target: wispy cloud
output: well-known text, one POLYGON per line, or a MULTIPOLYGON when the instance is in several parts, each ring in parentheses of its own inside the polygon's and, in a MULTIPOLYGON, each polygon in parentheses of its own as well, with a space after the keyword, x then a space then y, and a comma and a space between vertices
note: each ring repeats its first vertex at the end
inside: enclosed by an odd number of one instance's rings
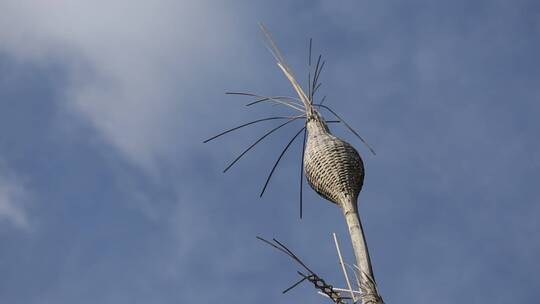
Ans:
POLYGON ((29 220, 25 208, 26 201, 28 197, 27 190, 21 182, 10 173, 7 173, 7 170, 0 166, 0 224, 6 222, 19 229, 28 230, 30 226, 29 220))
POLYGON ((63 90, 68 112, 86 120, 101 134, 103 139, 134 164, 150 171, 155 169, 156 163, 178 151, 177 140, 186 112, 184 108, 189 95, 204 84, 199 73, 215 55, 215 50, 234 42, 235 30, 234 20, 228 7, 209 1, 165 1, 159 2, 101 1, 91 3, 83 1, 8 1, 0 4, 0 27, 1 51, 19 60, 47 64, 52 59, 66 66, 69 73, 68 85, 63 90))

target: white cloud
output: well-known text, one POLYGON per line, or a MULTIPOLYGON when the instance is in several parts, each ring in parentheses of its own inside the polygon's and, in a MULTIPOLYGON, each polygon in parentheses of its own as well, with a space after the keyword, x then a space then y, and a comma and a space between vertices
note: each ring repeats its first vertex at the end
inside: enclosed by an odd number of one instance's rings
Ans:
POLYGON ((160 160, 181 150, 174 146, 182 136, 180 132, 186 113, 185 106, 188 95, 205 85, 200 70, 218 59, 214 58, 221 48, 234 43, 237 32, 230 8, 214 1, 84 1, 50 0, 46 1, 3 1, 0 5, 0 51, 21 61, 47 65, 51 58, 67 65, 69 72, 69 83, 64 91, 68 113, 87 119, 103 138, 130 161, 143 168, 152 171, 160 160))
POLYGON ((29 229, 30 227, 27 215, 24 208, 24 205, 27 198, 27 192, 23 185, 17 180, 11 176, 7 175, 1 175, 5 172, 0 172, 0 223, 6 221, 16 227, 25 230, 29 229))

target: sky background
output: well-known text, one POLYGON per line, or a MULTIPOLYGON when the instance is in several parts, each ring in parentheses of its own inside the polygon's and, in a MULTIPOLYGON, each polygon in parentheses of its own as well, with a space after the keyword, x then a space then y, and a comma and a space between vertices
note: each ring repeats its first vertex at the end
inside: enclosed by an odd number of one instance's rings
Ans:
POLYGON ((262 94, 294 95, 263 43, 256 22, 265 22, 299 79, 307 79, 307 47, 310 36, 314 39, 314 54, 322 53, 327 60, 322 76, 321 96, 371 143, 378 153, 373 157, 343 126, 333 125, 331 130, 357 147, 365 160, 366 178, 359 202, 379 289, 387 303, 456 303, 464 299, 472 303, 537 303, 540 267, 540 189, 540 146, 538 138, 540 127, 540 5, 538 1, 246 1, 0 1, 0 7, 0 302, 12 304, 115 303, 329 303, 305 283, 284 296, 280 292, 296 280, 298 267, 286 257, 255 239, 256 235, 282 240, 327 281, 341 287, 344 283, 330 233, 338 233, 348 262, 353 262, 347 231, 340 210, 317 196, 304 182, 304 220, 298 218, 300 139, 285 156, 262 199, 257 196, 273 163, 301 122, 280 130, 261 143, 227 174, 221 172, 229 161, 277 122, 262 123, 204 145, 201 141, 224 129, 262 117, 292 113, 285 108, 272 106, 243 107, 249 99, 224 95, 225 91, 246 90, 262 94))

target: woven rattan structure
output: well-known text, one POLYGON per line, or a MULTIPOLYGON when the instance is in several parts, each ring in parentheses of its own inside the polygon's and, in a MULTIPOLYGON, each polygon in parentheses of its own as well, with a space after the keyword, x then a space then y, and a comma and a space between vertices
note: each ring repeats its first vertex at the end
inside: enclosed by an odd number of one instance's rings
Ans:
POLYGON ((304 169, 307 180, 311 187, 324 198, 339 205, 351 200, 355 201, 362 187, 364 176, 364 168, 362 160, 358 152, 348 143, 332 135, 323 119, 318 114, 307 121, 307 128, 308 134, 306 148, 304 154, 304 169))
MULTIPOLYGON (((279 116, 260 119, 244 124, 221 133, 205 141, 207 142, 237 129, 259 122, 278 119, 288 120, 268 132, 238 156, 224 171, 228 170, 241 157, 263 139, 278 129, 298 119, 305 119, 305 125, 291 140, 285 147, 271 171, 261 193, 261 197, 279 161, 287 149, 302 131, 304 132, 303 171, 309 184, 319 195, 340 207, 346 220, 356 259, 356 272, 361 293, 362 303, 378 304, 384 303, 378 292, 374 277, 368 250, 357 207, 357 200, 363 185, 364 177, 364 166, 361 156, 352 145, 332 134, 327 126, 327 122, 319 112, 321 108, 329 111, 365 144, 374 153, 364 140, 340 117, 333 110, 326 106, 314 103, 314 95, 320 85, 317 81, 325 61, 320 66, 320 55, 312 79, 310 73, 307 95, 298 83, 293 74, 266 28, 261 24, 261 29, 267 39, 270 50, 277 62, 278 66, 292 85, 299 98, 283 96, 268 97, 249 93, 235 92, 229 92, 228 94, 244 95, 259 98, 247 106, 262 102, 270 102, 283 105, 300 112, 302 115, 285 117, 279 116)), ((337 298, 332 295, 328 296, 336 303, 343 303, 343 298, 337 298)), ((300 187, 300 201, 302 201, 302 177, 300 187)), ((311 41, 310 43, 310 63, 311 67, 311 41)), ((304 277, 309 280, 308 276, 304 277)))
POLYGON ((383 303, 376 286, 366 241, 357 208, 357 199, 363 184, 364 176, 364 165, 359 153, 348 143, 332 135, 324 119, 318 111, 313 101, 313 95, 317 87, 317 79, 320 72, 316 70, 313 82, 307 95, 296 80, 291 69, 287 65, 281 53, 265 27, 261 25, 261 29, 266 36, 273 54, 278 63, 278 65, 292 85, 302 102, 306 120, 307 141, 304 153, 304 160, 303 165, 305 174, 309 184, 316 192, 326 199, 336 204, 341 208, 347 223, 358 266, 360 270, 360 279, 363 303, 383 303))

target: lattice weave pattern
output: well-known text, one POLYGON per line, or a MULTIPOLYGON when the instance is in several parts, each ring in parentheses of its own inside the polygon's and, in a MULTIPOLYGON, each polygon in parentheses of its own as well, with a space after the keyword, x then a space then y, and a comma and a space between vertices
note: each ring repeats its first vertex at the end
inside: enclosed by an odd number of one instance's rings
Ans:
POLYGON ((314 274, 310 274, 312 275, 306 276, 307 280, 314 284, 315 288, 319 289, 319 290, 330 298, 334 303, 339 304, 346 304, 346 303, 341 296, 340 293, 334 290, 332 285, 327 284, 323 279, 314 274))
POLYGON ((329 131, 324 121, 320 117, 316 117, 307 121, 308 137, 304 157, 304 170, 309 184, 315 191, 325 198, 337 204, 340 204, 340 200, 346 197, 356 200, 363 184, 364 176, 364 166, 361 158, 356 149, 346 142, 332 135, 329 131))

